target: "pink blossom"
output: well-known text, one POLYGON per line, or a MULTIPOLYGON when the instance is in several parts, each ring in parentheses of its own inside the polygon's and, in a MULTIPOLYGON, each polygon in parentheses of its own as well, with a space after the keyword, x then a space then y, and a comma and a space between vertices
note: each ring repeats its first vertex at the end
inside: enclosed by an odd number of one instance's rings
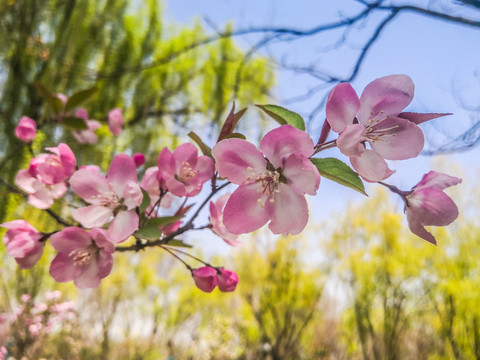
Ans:
POLYGON ((237 240, 238 235, 232 234, 227 231, 223 222, 223 209, 231 194, 227 193, 220 197, 214 202, 210 202, 210 223, 212 227, 212 231, 217 235, 222 238, 225 242, 231 246, 240 246, 243 244, 237 240))
POLYGON ((62 197, 68 189, 65 182, 75 171, 76 164, 76 160, 75 156, 68 145, 62 143, 57 147, 45 148, 52 153, 49 154, 43 153, 31 160, 28 170, 20 170, 16 176, 15 181, 18 187, 29 194, 28 203, 40 209, 44 209, 48 208, 53 204, 54 200, 62 197))
POLYGON ((49 301, 53 300, 57 300, 61 298, 61 292, 59 290, 55 290, 55 291, 45 293, 44 298, 45 296, 45 300, 49 301))
POLYGON ((50 270, 51 275, 57 282, 67 282, 73 280, 75 285, 80 289, 97 287, 100 283, 102 279, 109 275, 113 266, 113 259, 112 255, 115 250, 115 245, 109 240, 107 232, 103 229, 98 228, 94 228, 89 232, 81 228, 75 227, 68 227, 50 237, 50 244, 59 252, 51 263, 50 270))
POLYGON ((198 156, 197 148, 193 144, 185 143, 176 148, 173 153, 166 147, 163 148, 158 157, 158 178, 161 187, 175 195, 181 197, 185 196, 189 197, 197 195, 201 191, 202 185, 214 175, 214 165, 212 159, 207 156, 198 156))
POLYGON ((108 171, 106 178, 98 172, 87 169, 79 169, 70 180, 70 185, 74 192, 91 205, 73 210, 71 215, 85 227, 89 228, 102 226, 113 218, 108 228, 109 238, 116 243, 124 241, 138 229, 139 218, 134 209, 142 203, 143 195, 137 181, 136 167, 132 158, 124 154, 118 154, 113 160, 108 171))
POLYGON ((137 153, 133 155, 133 159, 137 167, 137 168, 143 165, 145 162, 146 161, 145 156, 143 153, 137 153))
POLYGON ((0 349, 0 360, 5 360, 8 353, 8 352, 5 346, 1 346, 0 349))
POLYGON ((208 293, 212 292, 217 285, 218 281, 217 270, 213 268, 208 266, 203 267, 199 268, 192 271, 192 275, 195 283, 198 288, 203 291, 208 293))
POLYGON ((15 221, 6 222, 0 225, 8 229, 4 236, 4 242, 7 248, 7 252, 13 257, 14 257, 21 269, 28 269, 34 266, 37 261, 42 257, 45 243, 39 241, 43 236, 43 234, 39 232, 30 224, 24 220, 13 220, 15 221))
POLYGON ((236 234, 247 233, 258 229, 269 221, 269 229, 276 234, 297 234, 303 230, 308 220, 308 207, 304 194, 315 195, 320 182, 320 176, 317 169, 308 158, 314 153, 314 146, 312 141, 306 133, 289 125, 284 125, 271 131, 264 136, 260 144, 260 151, 252 144, 244 140, 235 138, 222 140, 213 147, 212 153, 216 161, 216 167, 219 175, 240 186, 233 192, 225 206, 223 214, 223 221, 226 229, 229 233, 236 234))
POLYGON ((219 269, 220 273, 219 275, 217 272, 218 282, 218 287, 220 291, 225 292, 230 292, 235 290, 239 280, 238 276, 235 272, 221 268, 219 269))
POLYGON ((32 119, 26 116, 23 116, 20 120, 20 121, 15 130, 15 134, 17 138, 26 143, 30 142, 35 138, 37 129, 36 122, 32 119))
POLYGON ((26 302, 30 301, 31 297, 29 294, 23 294, 21 297, 22 302, 26 302))
POLYGON ((98 141, 98 135, 93 131, 98 129, 102 126, 98 121, 94 120, 90 120, 88 117, 88 113, 85 108, 81 108, 76 111, 75 115, 76 117, 84 119, 87 129, 82 130, 78 130, 72 131, 73 135, 78 142, 82 144, 96 144, 98 141))
POLYGON ((349 157, 353 167, 366 181, 377 182, 387 178, 394 173, 388 166, 385 160, 401 160, 416 157, 423 148, 424 142, 423 133, 417 124, 446 114, 426 114, 404 113, 400 112, 412 101, 414 92, 414 85, 411 79, 405 75, 390 75, 375 80, 368 84, 359 98, 350 84, 342 83, 336 86, 329 95, 326 107, 327 120, 333 131, 339 133, 337 145, 342 153, 349 157), (370 143, 371 149, 366 149, 365 142, 370 143))
POLYGON ((434 171, 430 171, 429 173, 425 174, 421 180, 405 198, 406 205, 405 210, 410 230, 418 236, 436 245, 436 240, 434 236, 426 230, 424 226, 446 226, 453 222, 458 216, 458 210, 456 205, 451 198, 442 191, 446 188, 459 184, 463 181, 458 178, 434 171))
MULTIPOLYGON (((147 192, 150 198, 150 205, 146 208, 146 213, 150 213, 151 208, 156 204, 160 197, 161 190, 165 191, 162 186, 159 180, 159 173, 158 168, 157 166, 151 167, 146 170, 144 176, 141 183, 140 182, 140 187, 147 192)), ((165 194, 162 199, 160 206, 164 208, 169 208, 171 205, 175 197, 168 194, 165 194)))
POLYGON ((42 324, 40 323, 35 323, 37 324, 33 324, 29 325, 29 331, 32 336, 38 336, 42 327, 42 324))
POLYGON ((122 109, 118 108, 114 108, 116 109, 111 110, 108 115, 108 126, 110 131, 113 135, 118 136, 122 133, 122 127, 124 123, 124 119, 122 113, 122 109))

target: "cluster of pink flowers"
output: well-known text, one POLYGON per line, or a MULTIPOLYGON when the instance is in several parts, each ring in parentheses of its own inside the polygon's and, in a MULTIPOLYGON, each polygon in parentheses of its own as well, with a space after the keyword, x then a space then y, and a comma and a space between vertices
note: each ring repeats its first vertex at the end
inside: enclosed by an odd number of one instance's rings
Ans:
POLYGON ((0 355, 4 356, 8 353, 9 335, 9 329, 15 328, 16 337, 20 336, 20 341, 32 345, 39 336, 51 333, 65 321, 71 321, 75 319, 74 302, 70 301, 60 302, 61 296, 61 292, 57 290, 45 293, 43 297, 45 301, 39 302, 35 302, 29 294, 23 294, 20 302, 11 314, 6 313, 0 314, 0 333, 3 334, 0 340, 0 355))
MULTIPOLYGON (((146 160, 143 154, 119 154, 114 157, 105 176, 96 165, 77 166, 75 156, 67 144, 46 148, 50 153, 40 154, 31 160, 29 168, 20 171, 15 180, 17 185, 28 197, 29 204, 40 209, 47 209, 70 189, 85 203, 70 210, 71 217, 79 223, 48 234, 41 233, 22 219, 1 224, 7 229, 4 240, 8 252, 22 268, 31 268, 41 256, 47 238, 58 253, 50 266, 50 274, 57 282, 72 281, 79 288, 95 287, 112 271, 114 251, 137 251, 149 246, 165 247, 185 264, 192 274, 196 287, 208 293, 218 286, 221 291, 234 291, 239 278, 233 271, 209 265, 194 269, 178 256, 186 253, 175 248, 175 237, 189 230, 208 228, 228 245, 240 246, 239 236, 267 225, 273 234, 299 234, 306 226, 309 216, 306 195, 315 195, 320 184, 320 168, 314 156, 325 148, 336 146, 348 157, 355 172, 343 164, 363 188, 363 181, 384 185, 402 197, 409 226, 413 233, 434 244, 436 239, 423 226, 446 226, 458 217, 458 208, 442 190, 459 183, 461 179, 431 171, 411 190, 403 191, 382 181, 394 173, 389 167, 386 160, 403 160, 417 156, 424 147, 424 137, 419 123, 449 114, 403 112, 413 99, 414 87, 411 79, 404 75, 390 75, 370 82, 359 98, 350 83, 341 83, 333 89, 327 100, 325 129, 338 133, 338 138, 327 142, 327 131, 316 144, 297 122, 283 119, 282 125, 266 133, 258 147, 232 132, 236 122, 233 110, 221 131, 218 141, 211 149, 200 140, 195 140, 205 154, 200 156, 196 147, 190 143, 182 144, 172 151, 165 146, 160 152, 155 166, 142 170, 146 160), (200 195, 205 183, 210 181, 212 192, 188 220, 184 219, 193 204, 186 205, 188 199, 200 195), (193 222, 201 209, 208 204, 210 209, 209 224, 195 229, 193 222), (239 186, 231 193, 225 193, 208 202, 217 192, 230 183, 239 186), (160 214, 178 203, 183 198, 182 205, 165 217, 160 214), (137 242, 129 247, 117 246, 133 236, 137 242), (143 172, 143 179, 139 181, 137 173, 143 172)), ((85 120, 87 129, 74 132, 75 138, 82 143, 96 143, 97 137, 94 131, 101 124, 89 118, 86 109, 76 109, 75 117, 85 120)), ((34 139, 36 126, 32 119, 23 117, 16 131, 17 137, 28 143, 34 139)), ((108 115, 110 131, 116 135, 120 134, 124 120, 120 109, 113 109, 108 115)), ((284 108, 282 114, 290 112, 284 108)))

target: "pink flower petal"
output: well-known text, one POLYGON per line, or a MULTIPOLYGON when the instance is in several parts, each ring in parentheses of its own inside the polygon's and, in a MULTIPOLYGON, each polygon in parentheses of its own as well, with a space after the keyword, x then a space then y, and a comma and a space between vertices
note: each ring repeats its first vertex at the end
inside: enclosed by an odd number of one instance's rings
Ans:
POLYGON ((301 232, 308 222, 308 206, 304 195, 300 195, 294 192, 288 185, 280 184, 279 187, 279 191, 273 195, 274 202, 267 201, 265 205, 266 210, 273 213, 271 217, 271 221, 268 228, 275 234, 282 234, 286 235, 289 233, 295 235, 301 232))
POLYGON ((82 228, 76 227, 67 227, 61 231, 52 235, 50 238, 50 243, 57 251, 62 252, 68 254, 76 249, 88 246, 92 244, 92 240, 88 232, 82 228))
POLYGON ((388 116, 396 116, 412 101, 414 93, 414 85, 410 77, 403 75, 389 75, 375 80, 368 84, 365 88, 360 98, 360 107, 357 113, 357 118, 361 124, 368 125, 368 120, 376 118, 384 119, 388 116))
POLYGON ((407 211, 406 216, 407 214, 407 219, 410 231, 421 238, 435 245, 437 244, 435 237, 429 232, 415 219, 415 214, 411 213, 412 212, 407 211))
POLYGON ((123 195, 124 188, 127 182, 130 181, 137 183, 137 177, 136 166, 132 158, 125 154, 119 154, 114 157, 108 171, 107 176, 108 181, 113 185, 114 192, 120 197, 124 196, 123 195))
POLYGON ((360 124, 353 124, 345 127, 342 133, 338 137, 336 142, 339 149, 344 155, 351 157, 357 157, 361 155, 365 150, 365 146, 360 142, 364 141, 365 127, 360 124))
POLYGON ((430 172, 424 175, 421 180, 415 187, 415 189, 419 190, 423 188, 433 188, 442 190, 451 186, 457 185, 462 182, 462 179, 455 177, 450 176, 446 174, 433 171, 430 172))
POLYGON ((159 154, 158 161, 157 166, 158 164, 158 180, 163 181, 167 180, 174 176, 176 172, 176 161, 174 157, 172 152, 165 146, 159 154))
POLYGON ((101 227, 110 220, 113 215, 113 211, 106 207, 99 205, 89 205, 91 206, 84 207, 77 209, 72 209, 71 213, 74 219, 82 224, 85 228, 101 227))
POLYGON ((214 146, 212 150, 212 154, 216 161, 215 166, 221 177, 225 177, 234 184, 242 184, 252 173, 261 174, 265 172, 267 162, 262 154, 253 144, 241 139, 227 139, 221 141, 214 146))
POLYGON ((307 133, 296 128, 291 125, 283 125, 267 133, 262 139, 260 145, 260 149, 272 164, 276 168, 283 167, 283 161, 291 155, 293 154, 308 158, 313 154, 314 149, 314 145, 307 133))
POLYGON ((452 113, 423 113, 405 112, 401 112, 397 117, 401 118, 406 119, 418 125, 429 120, 445 116, 452 115, 452 113))
POLYGON ((302 195, 306 194, 315 195, 320 182, 320 175, 316 167, 311 162, 309 159, 302 157, 297 157, 296 155, 292 155, 285 160, 282 174, 287 180, 287 186, 298 194, 302 195))
POLYGON ((390 169, 384 159, 379 155, 375 152, 371 150, 365 150, 360 157, 351 157, 350 161, 353 167, 359 174, 365 180, 369 182, 376 182, 381 181, 387 178, 392 175, 394 171, 390 169))
POLYGON ((67 282, 73 280, 81 274, 83 270, 81 266, 76 266, 74 262, 70 256, 67 253, 61 252, 56 255, 56 256, 52 262, 49 271, 54 280, 58 282, 67 282))
POLYGON ((124 190, 122 196, 124 200, 125 205, 126 205, 128 210, 130 210, 136 207, 141 205, 143 199, 143 195, 141 189, 137 183, 132 181, 127 181, 125 185, 124 190))
POLYGON ((89 169, 80 169, 74 173, 70 180, 70 185, 73 191, 85 201, 92 204, 98 204, 104 201, 106 194, 110 194, 112 190, 107 179, 104 176, 97 172, 89 169))
POLYGON ((424 144, 424 136, 422 130, 416 125, 414 123, 407 120, 393 117, 384 120, 377 124, 372 126, 372 134, 375 134, 373 139, 369 139, 372 149, 385 159, 392 160, 402 160, 415 157, 422 151, 424 144))
POLYGON ((138 228, 139 222, 139 218, 137 214, 133 211, 120 211, 115 217, 113 221, 110 224, 108 230, 108 236, 111 241, 115 243, 119 243, 125 240, 135 232, 138 228))
POLYGON ((98 247, 102 249, 111 254, 115 251, 115 244, 110 241, 108 237, 108 234, 106 230, 101 228, 94 228, 90 230, 90 235, 98 247))
MULTIPOLYGON (((80 289, 93 288, 100 286, 101 279, 98 275, 99 270, 97 261, 90 261, 83 269, 82 273, 77 276, 74 280, 75 286, 80 289)), ((113 260, 112 263, 113 266, 113 260)))
POLYGON ((341 133, 347 125, 353 124, 353 121, 360 106, 360 101, 357 94, 350 84, 346 83, 341 83, 334 88, 329 94, 326 105, 326 112, 327 120, 334 132, 341 133))
POLYGON ((38 251, 34 251, 31 255, 23 257, 24 258, 15 258, 15 260, 21 269, 30 269, 39 261, 43 254, 43 252, 44 244, 40 244, 40 248, 38 251))
MULTIPOLYGON (((265 196, 262 196, 262 189, 260 183, 243 184, 233 192, 224 208, 223 220, 226 228, 229 233, 236 234, 248 233, 258 229, 267 223, 271 215, 263 205, 266 200, 265 196), (260 198, 260 203, 256 201, 260 198)), ((219 143, 227 141, 228 140, 224 140, 219 143)))
POLYGON ((433 225, 438 226, 446 226, 453 222, 458 216, 458 208, 451 198, 442 191, 443 190, 432 188, 423 188, 425 189, 415 190, 411 195, 407 197, 408 201, 407 211, 413 216, 417 222, 425 226, 433 225))
POLYGON ((190 167, 195 168, 197 164, 198 152, 197 148, 193 144, 189 143, 184 143, 176 148, 173 153, 174 158, 176 163, 176 172, 179 172, 181 167, 183 163, 189 163, 190 167))
POLYGON ((24 191, 28 193, 32 193, 36 191, 33 185, 37 180, 36 178, 31 175, 30 174, 27 169, 21 169, 17 174, 15 178, 15 184, 24 191))

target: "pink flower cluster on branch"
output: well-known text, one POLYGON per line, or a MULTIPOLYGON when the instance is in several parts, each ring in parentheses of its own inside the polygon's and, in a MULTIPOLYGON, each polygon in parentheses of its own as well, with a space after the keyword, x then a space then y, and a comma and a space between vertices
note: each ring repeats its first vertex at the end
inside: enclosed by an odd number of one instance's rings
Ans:
MULTIPOLYGON (((351 85, 346 83, 337 85, 329 95, 326 106, 326 120, 316 146, 305 129, 305 124, 300 115, 275 105, 260 105, 260 109, 279 122, 280 126, 266 133, 260 141, 259 148, 234 130, 245 109, 235 112, 233 107, 220 131, 217 142, 210 148, 194 132, 189 133, 204 155, 190 142, 171 150, 165 146, 159 153, 154 167, 142 168, 147 161, 144 154, 117 154, 113 159, 106 174, 95 164, 84 164, 78 168, 75 155, 67 144, 62 143, 33 158, 27 169, 20 170, 14 181, 20 190, 9 184, 10 189, 26 196, 30 205, 48 212, 62 227, 50 233, 40 232, 23 219, 2 223, 7 230, 3 239, 8 252, 23 269, 31 268, 40 258, 48 239, 57 253, 50 266, 50 274, 58 282, 72 281, 79 289, 95 287, 112 271, 115 251, 139 251, 151 247, 159 247, 183 263, 191 273, 196 287, 205 292, 212 292, 217 286, 222 293, 235 290, 239 280, 236 272, 212 265, 178 248, 188 246, 178 237, 189 231, 207 229, 231 246, 240 246, 239 235, 253 232, 267 224, 273 234, 299 234, 308 223, 309 213, 306 195, 316 195, 320 182, 320 175, 365 194, 364 181, 384 185, 403 198, 410 231, 435 245, 434 237, 424 226, 446 226, 457 218, 458 210, 454 202, 442 190, 462 182, 458 178, 432 171, 425 175, 419 183, 407 192, 382 181, 395 172, 390 169, 387 160, 403 160, 417 156, 424 147, 424 135, 418 124, 448 114, 403 112, 413 99, 414 87, 412 80, 406 75, 390 75, 371 81, 359 98, 351 85), (66 193, 72 206, 66 221, 50 209, 56 199, 62 198, 66 193), (336 158, 313 157, 322 151, 336 146, 350 159, 353 169, 336 158), (201 226, 195 225, 207 204, 210 211, 208 223, 201 226), (204 266, 194 269, 188 264, 192 261, 200 261, 204 266), (327 141, 330 129, 338 134, 338 138, 327 141), (222 193, 223 189, 232 184, 238 186, 229 193, 222 193), (207 181, 211 184, 209 193, 204 191, 207 181), (134 240, 128 245, 121 244, 128 239, 134 240), (195 197, 204 195, 200 202, 195 197)), ((95 132, 101 123, 90 119, 86 109, 76 107, 78 100, 94 90, 88 89, 69 98, 54 94, 56 102, 62 101, 57 121, 67 121, 76 108, 74 123, 82 120, 86 126, 72 134, 81 143, 95 144, 99 138, 95 132)), ((23 117, 16 130, 16 135, 33 152, 30 142, 34 139, 36 126, 32 119, 23 117)), ((108 126, 114 135, 121 133, 124 120, 121 110, 117 107, 108 114, 108 126)))

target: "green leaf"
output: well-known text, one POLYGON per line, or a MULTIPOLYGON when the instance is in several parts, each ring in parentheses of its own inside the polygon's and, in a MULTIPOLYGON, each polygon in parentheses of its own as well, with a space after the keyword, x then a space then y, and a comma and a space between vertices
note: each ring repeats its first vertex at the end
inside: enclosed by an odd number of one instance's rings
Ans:
POLYGON ((75 108, 86 101, 94 95, 98 88, 94 87, 88 89, 82 90, 76 93, 69 97, 67 102, 65 106, 65 111, 68 111, 74 108, 75 108))
POLYGON ((151 200, 149 194, 143 189, 141 189, 143 195, 143 199, 141 204, 139 208, 140 212, 140 214, 143 214, 150 203, 151 200))
POLYGON ((194 246, 185 243, 181 240, 175 239, 173 239, 169 241, 165 245, 169 246, 178 247, 188 248, 192 248, 194 246))
POLYGON ((188 136, 194 141, 195 141, 200 148, 203 154, 207 156, 212 157, 211 152, 211 148, 204 143, 201 139, 195 132, 192 131, 188 133, 188 136))
POLYGON ((162 231, 156 226, 147 224, 147 225, 136 231, 133 235, 138 238, 149 240, 155 240, 159 238, 162 234, 162 231))
POLYGON ((148 220, 147 225, 152 225, 158 227, 168 225, 173 223, 177 221, 183 217, 181 216, 168 216, 164 217, 152 218, 148 220))
POLYGON ((46 101, 48 106, 56 113, 60 113, 63 109, 64 106, 61 100, 54 94, 49 91, 46 87, 39 83, 34 83, 34 85, 39 93, 46 101))
POLYGON ((305 132, 305 123, 302 117, 298 114, 294 112, 279 106, 275 105, 255 105, 275 120, 282 125, 289 124, 305 132))
POLYGON ((148 222, 140 229, 136 231, 133 235, 136 237, 145 239, 150 240, 156 240, 162 235, 162 231, 158 228, 160 227, 171 224, 182 218, 182 216, 168 216, 166 217, 152 218, 148 220, 148 222))
POLYGON ((83 130, 87 129, 87 125, 84 119, 82 118, 74 117, 68 116, 70 117, 66 117, 62 120, 62 124, 67 127, 73 130, 83 130))
POLYGON ((312 158, 311 161, 317 168, 321 176, 327 178, 340 184, 353 189, 367 196, 364 186, 363 182, 359 176, 346 164, 339 160, 335 158, 312 158))

